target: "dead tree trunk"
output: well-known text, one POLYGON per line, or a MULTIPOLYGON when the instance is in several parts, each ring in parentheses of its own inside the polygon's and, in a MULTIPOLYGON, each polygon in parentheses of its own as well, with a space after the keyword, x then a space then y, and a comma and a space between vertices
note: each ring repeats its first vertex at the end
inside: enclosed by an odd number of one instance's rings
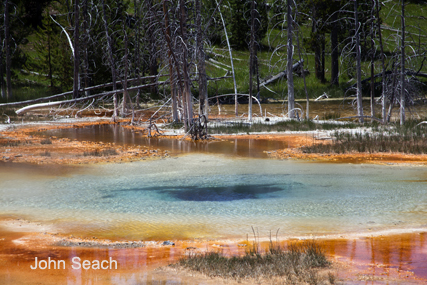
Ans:
POLYGON ((171 29, 169 24, 168 9, 167 2, 163 0, 164 25, 165 23, 165 36, 169 47, 168 51, 169 69, 170 87, 171 91, 172 105, 172 118, 173 122, 177 122, 179 121, 178 114, 178 105, 176 93, 175 83, 174 79, 173 64, 174 64, 172 50, 170 42, 171 42, 171 29))
POLYGON ((355 0, 354 3, 355 28, 356 46, 356 61, 357 83, 357 113, 359 117, 359 122, 362 123, 364 122, 363 115, 362 97, 361 70, 361 61, 360 40, 359 30, 358 11, 358 0, 355 0))
POLYGON ((74 66, 73 87, 73 98, 75 99, 79 97, 80 82, 79 78, 80 76, 79 69, 80 65, 79 46, 79 0, 75 0, 74 15, 74 66))
POLYGON ((87 10, 88 6, 88 0, 83 0, 82 6, 83 20, 83 35, 84 33, 82 47, 84 69, 83 74, 84 78, 84 82, 85 96, 89 96, 90 95, 90 91, 85 90, 91 85, 90 81, 90 77, 89 56, 89 38, 90 36, 88 22, 89 24, 89 15, 87 10))
MULTIPOLYGON (((304 61, 302 57, 302 53, 299 39, 299 35, 297 33, 296 37, 297 41, 297 45, 300 59, 298 63, 301 62, 302 75, 304 84, 304 88, 306 96, 306 119, 309 120, 309 97, 307 87, 305 74, 304 69, 304 65, 303 63, 304 61)), ((297 30, 300 31, 300 30, 301 29, 297 30)))
MULTIPOLYGON (((149 53, 149 69, 150 75, 154 76, 158 74, 157 51, 156 41, 155 28, 155 24, 153 20, 153 17, 149 17, 148 22, 149 20, 147 32, 148 41, 149 49, 148 47, 149 53)), ((157 95, 158 91, 157 86, 153 86, 150 91, 151 95, 157 95)), ((147 0, 147 4, 151 8, 153 5, 152 0, 147 0)), ((154 83, 156 79, 154 77, 151 82, 154 83)), ((154 13, 156 12, 152 10, 154 13)))
MULTIPOLYGON (((103 18, 104 27, 106 36, 107 42, 108 57, 112 74, 113 91, 117 89, 116 81, 117 79, 116 75, 115 62, 113 53, 112 40, 109 33, 107 21, 105 0, 102 0, 103 18)), ((113 98, 114 109, 113 113, 112 120, 115 121, 118 115, 117 95, 118 94, 114 93, 113 98)))
POLYGON ((401 70, 400 77, 401 83, 400 104, 400 125, 403 125, 405 122, 405 68, 405 1, 401 0, 401 70))
MULTIPOLYGON (((4 78, 4 68, 3 57, 4 59, 3 52, 3 45, 0 44, 0 78, 1 94, 1 98, 5 98, 7 97, 6 92, 4 78)), ((0 33, 0 43, 3 42, 2 37, 2 30, 0 33)))
POLYGON ((9 100, 13 98, 12 90, 11 75, 12 62, 11 57, 12 56, 11 51, 10 27, 10 19, 9 4, 9 0, 6 0, 4 6, 5 4, 4 19, 5 38, 6 60, 6 81, 7 99, 9 100))
POLYGON ((218 8, 223 26, 229 52, 231 65, 232 69, 233 77, 234 88, 235 96, 235 115, 237 118, 238 114, 238 106, 237 85, 235 77, 235 72, 233 60, 232 52, 230 44, 225 22, 220 8, 217 0, 215 0, 215 2, 218 8))
POLYGON ((290 118, 294 118, 294 110, 295 106, 294 99, 294 93, 293 70, 293 54, 292 33, 293 21, 292 16, 292 12, 291 1, 293 0, 287 0, 287 35, 288 39, 287 50, 287 75, 288 97, 288 113, 290 118))
POLYGON ((330 36, 331 40, 331 85, 335 85, 338 86, 339 84, 339 61, 338 40, 338 29, 337 16, 337 12, 334 12, 331 16, 332 24, 332 28, 330 36))
MULTIPOLYGON (((122 26, 122 30, 124 37, 124 51, 125 53, 123 59, 124 63, 122 65, 124 70, 123 71, 124 76, 123 77, 123 84, 124 93, 123 91, 122 110, 121 114, 122 118, 126 118, 127 106, 128 93, 127 89, 128 71, 129 67, 128 56, 129 51, 128 50, 128 38, 127 33, 125 29, 125 22, 123 18, 122 26)), ((131 103, 133 102, 128 102, 131 103)))
POLYGON ((381 27, 381 23, 379 13, 379 0, 376 0, 376 9, 377 21, 379 40, 381 53, 382 73, 382 113, 383 123, 384 125, 387 121, 386 114, 386 81, 385 77, 386 75, 385 58, 384 54, 382 38, 381 27))
POLYGON ((208 113, 209 107, 208 103, 207 80, 205 64, 205 56, 203 40, 202 17, 201 0, 196 0, 196 21, 197 33, 196 42, 197 48, 197 59, 198 65, 197 63, 198 70, 199 80, 199 114, 204 115, 206 120, 208 119, 208 113))
MULTIPOLYGON (((141 79, 140 81, 141 73, 141 68, 140 47, 140 11, 139 7, 140 3, 136 0, 134 0, 134 2, 135 24, 136 28, 135 33, 135 61, 136 59, 135 76, 140 79, 138 81, 138 85, 142 84, 141 79)), ((140 108, 140 92, 142 91, 138 89, 136 96, 135 102, 137 108, 140 108)))
POLYGON ((255 50, 254 52, 255 46, 255 0, 251 0, 251 27, 250 44, 249 48, 250 52, 250 57, 249 78, 249 91, 248 112, 248 120, 252 122, 252 108, 253 86, 253 79, 255 59, 255 50))
POLYGON ((375 95, 375 84, 374 86, 375 81, 374 78, 375 72, 374 67, 375 69, 375 62, 374 64, 376 48, 375 50, 374 31, 374 9, 375 3, 373 0, 372 4, 371 13, 371 32, 370 30, 371 36, 371 64, 370 62, 371 68, 371 82, 370 91, 371 99, 370 97, 371 117, 375 117, 374 99, 375 95))
MULTIPOLYGON (((183 98, 185 98, 184 108, 186 109, 186 127, 187 127, 186 131, 188 131, 191 127, 193 123, 193 117, 192 98, 190 86, 190 80, 187 65, 188 52, 184 45, 183 52, 183 77, 184 91, 183 98)), ((186 28, 187 22, 187 18, 185 6, 185 0, 180 0, 180 13, 181 11, 180 20, 180 24, 181 36, 184 43, 187 44, 187 32, 186 28)))

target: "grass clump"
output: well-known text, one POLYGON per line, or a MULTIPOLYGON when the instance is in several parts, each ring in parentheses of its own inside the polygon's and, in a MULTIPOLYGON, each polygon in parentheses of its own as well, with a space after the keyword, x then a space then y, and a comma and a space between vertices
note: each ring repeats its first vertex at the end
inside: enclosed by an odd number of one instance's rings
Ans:
POLYGON ((293 120, 288 120, 275 123, 265 124, 267 123, 254 123, 252 124, 244 122, 229 123, 226 125, 220 125, 220 124, 211 126, 207 129, 209 134, 225 134, 244 133, 269 132, 283 132, 290 131, 294 132, 299 131, 326 130, 338 129, 343 128, 353 128, 357 125, 353 123, 342 124, 332 123, 326 123, 318 124, 311 120, 305 120, 301 121, 293 120))
POLYGON ((408 123, 402 126, 398 125, 387 127, 376 125, 372 126, 372 132, 363 132, 352 133, 337 131, 333 134, 334 139, 331 144, 317 144, 310 146, 303 147, 302 151, 306 153, 335 153, 339 154, 355 152, 377 153, 394 152, 409 154, 427 154, 427 139, 426 141, 427 128, 426 124, 422 124, 418 121, 408 121, 408 123))
POLYGON ((259 282, 266 281, 270 284, 334 284, 335 278, 328 275, 332 274, 320 274, 319 270, 331 266, 321 246, 313 241, 308 241, 301 243, 292 243, 286 250, 278 245, 271 242, 268 250, 264 253, 259 252, 259 245, 255 243, 243 256, 224 257, 220 252, 210 252, 199 255, 192 255, 180 260, 177 265, 206 275, 209 277, 216 277, 232 279, 239 281, 250 279, 259 282))

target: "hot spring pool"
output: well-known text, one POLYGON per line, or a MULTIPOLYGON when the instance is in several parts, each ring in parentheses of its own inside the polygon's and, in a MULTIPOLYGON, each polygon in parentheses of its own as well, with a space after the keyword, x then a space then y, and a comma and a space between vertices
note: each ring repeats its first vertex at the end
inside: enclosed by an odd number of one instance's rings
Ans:
POLYGON ((243 238, 255 228, 263 235, 279 230, 283 236, 302 236, 347 233, 358 233, 387 230, 405 231, 427 227, 427 172, 425 168, 413 167, 318 163, 235 157, 198 153, 160 160, 129 163, 87 166, 62 172, 36 166, 21 168, 0 166, 0 216, 26 217, 31 220, 54 225, 63 233, 75 233, 106 238, 147 240, 154 239, 221 238, 236 237, 243 238))

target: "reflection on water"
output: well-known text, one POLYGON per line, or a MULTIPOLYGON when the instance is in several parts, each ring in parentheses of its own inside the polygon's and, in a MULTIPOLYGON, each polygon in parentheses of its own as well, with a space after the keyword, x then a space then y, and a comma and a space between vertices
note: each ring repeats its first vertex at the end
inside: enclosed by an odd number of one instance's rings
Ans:
POLYGON ((419 234, 405 234, 394 236, 383 236, 349 240, 330 240, 323 242, 327 253, 332 255, 342 260, 349 260, 359 269, 365 270, 370 274, 391 276, 393 272, 389 272, 391 268, 399 271, 408 271, 412 272, 419 277, 427 278, 427 233, 421 233, 419 234))
POLYGON ((107 143, 113 143, 117 145, 139 145, 168 151, 175 154, 180 153, 202 153, 225 154, 242 157, 267 157, 264 151, 274 150, 287 148, 288 144, 284 141, 275 141, 264 139, 238 139, 224 141, 198 142, 183 140, 159 138, 149 138, 136 131, 123 128, 118 125, 94 125, 89 127, 47 131, 42 134, 48 136, 55 136, 61 138, 67 138, 82 141, 102 142, 107 143))

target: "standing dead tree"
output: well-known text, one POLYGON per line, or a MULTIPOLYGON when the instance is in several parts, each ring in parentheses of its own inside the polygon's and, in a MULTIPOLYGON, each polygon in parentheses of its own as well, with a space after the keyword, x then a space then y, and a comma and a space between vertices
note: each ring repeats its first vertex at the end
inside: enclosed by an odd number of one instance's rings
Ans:
POLYGON ((295 106, 294 90, 293 73, 293 49, 294 49, 292 41, 293 33, 292 4, 293 0, 287 0, 287 42, 288 40, 287 49, 287 74, 288 96, 288 111, 290 119, 295 117, 295 110, 294 112, 295 106))
POLYGON ((357 104, 357 115, 359 118, 359 122, 362 123, 364 122, 363 112, 362 95, 362 88, 361 79, 362 75, 361 68, 361 57, 360 34, 360 24, 358 18, 358 0, 354 0, 354 15, 355 23, 354 28, 355 28, 356 58, 356 62, 357 84, 356 96, 357 104))
POLYGON ((79 0, 75 0, 74 7, 74 66, 73 87, 73 98, 75 99, 79 97, 80 81, 80 71, 79 73, 80 65, 80 53, 79 36, 80 38, 79 31, 80 22, 79 11, 80 9, 79 4, 79 0))
MULTIPOLYGON (((114 55, 112 39, 109 31, 107 15, 107 8, 105 2, 105 0, 101 0, 102 8, 102 16, 104 27, 104 31, 107 42, 107 47, 108 61, 110 66, 112 77, 113 86, 113 90, 117 89, 116 79, 117 80, 116 70, 115 63, 115 59, 114 55)), ((113 112, 112 121, 115 121, 118 115, 118 111, 117 94, 115 93, 114 92, 113 97, 114 110, 113 112)))
POLYGON ((195 0, 196 12, 196 26, 197 32, 196 39, 197 61, 198 78, 199 88, 199 115, 203 115, 206 120, 208 117, 208 111, 209 109, 208 100, 207 79, 205 63, 204 38, 203 28, 202 23, 202 5, 201 0, 195 0))
POLYGON ((5 42, 4 42, 6 53, 6 89, 7 99, 10 99, 9 100, 13 98, 12 89, 11 77, 12 61, 11 42, 10 23, 10 4, 11 4, 9 0, 5 0, 4 3, 4 30, 5 34, 4 38, 5 42))
POLYGON ((401 0, 401 46, 400 44, 401 52, 401 63, 400 78, 401 82, 400 103, 400 125, 404 125, 405 121, 405 91, 406 93, 405 86, 405 33, 405 1, 401 0))

